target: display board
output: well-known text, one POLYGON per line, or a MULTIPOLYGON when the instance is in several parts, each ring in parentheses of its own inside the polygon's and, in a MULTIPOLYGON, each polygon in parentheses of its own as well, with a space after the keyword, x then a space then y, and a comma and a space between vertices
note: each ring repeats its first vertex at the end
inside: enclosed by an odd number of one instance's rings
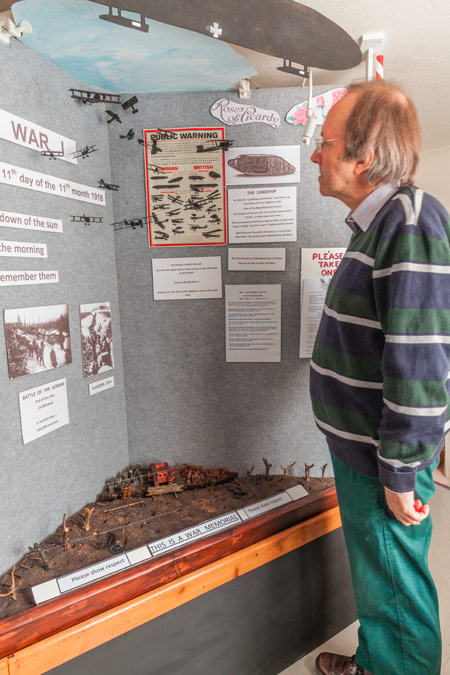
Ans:
POLYGON ((60 524, 64 513, 70 514, 94 499, 106 476, 118 472, 128 463, 128 449, 118 295, 115 264, 114 236, 109 224, 114 219, 110 194, 96 185, 99 178, 110 181, 107 125, 94 111, 70 99, 69 88, 83 86, 79 82, 14 39, 9 46, 2 45, 0 79, 2 119, 6 127, 0 135, 1 174, 0 179, 0 374, 1 466, 0 485, 3 507, 1 523, 0 574, 14 564, 34 543, 42 540, 60 524), (100 372, 87 380, 83 375, 80 306, 101 301, 110 302, 115 349, 114 368, 105 375, 114 375, 114 388, 110 385, 101 396, 90 396, 89 384, 99 384, 105 376, 100 372), (71 154, 75 147, 96 146, 98 150, 90 156, 74 161, 71 154), (66 153, 63 159, 40 154, 42 150, 66 153), (102 220, 88 225, 81 219, 91 217, 102 220))
MULTIPOLYGON (((14 41, 1 53, 5 63, 0 74, 3 108, 14 116, 76 142, 77 148, 97 149, 76 164, 41 155, 32 148, 0 138, 4 176, 0 186, 2 251, 0 271, 14 282, 2 289, 1 317, 6 310, 68 306, 68 330, 49 326, 39 317, 26 326, 19 312, 9 323, 14 365, 24 375, 10 379, 5 325, 0 335, 0 397, 3 438, 0 455, 4 469, 0 482, 6 513, 2 519, 0 570, 6 570, 32 545, 52 532, 64 518, 96 498, 106 479, 132 464, 165 461, 171 466, 186 463, 227 467, 243 474, 254 464, 256 473, 264 473, 263 456, 277 472, 295 462, 294 474, 303 475, 306 462, 317 476, 329 457, 325 442, 313 423, 308 396, 308 361, 299 359, 300 248, 345 246, 349 236, 343 221, 347 210, 337 202, 319 197, 316 166, 310 162, 311 148, 299 146, 300 168, 292 182, 286 173, 281 186, 272 184, 266 171, 264 190, 276 189, 275 194, 294 193, 295 209, 289 206, 290 235, 280 239, 265 232, 266 241, 252 243, 244 236, 242 250, 284 248, 283 263, 276 269, 228 268, 228 249, 239 250, 241 244, 168 247, 149 247, 146 227, 138 227, 146 217, 144 146, 138 143, 144 129, 217 128, 209 108, 221 97, 238 100, 231 92, 139 96, 138 115, 125 111, 131 131, 116 123, 107 124, 104 107, 84 106, 71 98, 67 90, 84 85, 14 41), (280 290, 281 306, 279 359, 264 362, 226 361, 224 286, 242 286, 269 285, 280 290), (210 257, 221 274, 222 290, 205 288, 206 297, 154 298, 152 261, 201 257, 210 257), (64 397, 58 393, 58 424, 37 413, 33 431, 27 430, 25 444, 18 396, 45 391, 63 379, 64 397), (40 282, 51 272, 52 283, 17 284, 33 273, 40 282), (133 220, 132 226, 116 232, 109 224, 133 220), (36 191, 34 180, 52 184, 36 191), (70 335, 70 361, 64 342, 70 335), (37 257, 20 257, 23 250, 37 257), (46 81, 45 93, 36 83, 46 81)), ((262 162, 253 158, 252 148, 282 148, 298 148, 299 130, 283 121, 278 129, 257 122, 227 128, 225 138, 232 142, 234 159, 246 154, 244 170, 258 171, 262 162)), ((287 111, 302 100, 301 90, 292 88, 252 92, 252 100, 257 108, 276 111, 283 120, 287 111)), ((244 178, 225 188, 227 192, 249 186, 243 173, 244 178)), ((276 170, 289 171, 285 157, 276 170)), ((263 160, 274 166, 270 151, 263 160)))
MULTIPOLYGON (((277 128, 261 123, 225 126, 225 138, 233 144, 223 152, 225 164, 246 153, 248 161, 240 167, 254 172, 265 168, 254 156, 264 147, 265 161, 288 173, 299 155, 300 171, 282 176, 283 183, 273 184, 266 175, 261 185, 241 172, 227 188, 229 226, 233 227, 230 207, 232 203, 237 236, 229 246, 149 248, 146 227, 116 232, 116 253, 126 380, 130 462, 143 463, 150 457, 176 465, 185 461, 211 466, 225 465, 243 474, 254 464, 255 472, 264 471, 263 456, 273 463, 273 472, 296 461, 293 472, 303 476, 305 463, 315 464, 311 474, 320 475, 320 466, 329 461, 325 440, 315 427, 309 401, 309 360, 299 359, 300 323, 300 256, 302 247, 345 247, 350 234, 344 220, 348 210, 337 201, 319 196, 317 166, 311 163, 312 146, 300 146, 301 129, 285 122, 285 114, 305 98, 301 88, 251 91, 250 105, 279 113, 282 124, 277 128), (221 258, 223 288, 261 284, 281 286, 281 361, 264 362, 227 362, 225 335, 225 291, 220 298, 154 300, 152 260, 168 269, 171 259, 195 257, 221 258), (286 262, 279 269, 245 266, 232 270, 228 265, 229 253, 243 251, 247 260, 249 247, 263 256, 265 251, 282 248, 286 262), (257 227, 256 210, 264 214, 263 227, 257 227), (252 218, 246 221, 246 203, 251 206, 252 218), (285 161, 267 159, 271 154, 285 161)), ((137 137, 143 129, 156 129, 205 128, 217 126, 217 119, 209 112, 214 103, 224 97, 238 105, 240 99, 234 91, 189 94, 139 95, 139 111, 133 122, 137 137)), ((120 125, 109 125, 112 177, 122 187, 113 196, 115 221, 146 213, 144 150, 137 142, 119 138, 124 133, 120 125)), ((331 88, 315 87, 315 96, 331 88)), ((160 154, 149 155, 158 164, 160 154)))

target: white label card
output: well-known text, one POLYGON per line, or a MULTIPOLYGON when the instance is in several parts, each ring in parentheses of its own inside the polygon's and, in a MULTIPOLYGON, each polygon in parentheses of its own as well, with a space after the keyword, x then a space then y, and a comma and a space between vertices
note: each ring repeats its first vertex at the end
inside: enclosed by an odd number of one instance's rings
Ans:
POLYGON ((162 300, 210 298, 222 298, 221 256, 214 257, 172 258, 152 259, 154 300, 162 300))
POLYGON ((47 245, 42 243, 22 242, 4 240, 0 240, 0 257, 16 257, 39 258, 47 258, 47 245))
POLYGON ((228 248, 228 271, 284 271, 286 263, 286 249, 282 248, 228 248))
POLYGON ((281 362, 281 285, 259 285, 226 285, 225 290, 226 320, 226 362, 281 362))
POLYGON ((57 157, 64 161, 77 164, 77 160, 70 155, 76 151, 76 141, 66 137, 4 110, 0 110, 0 138, 12 142, 39 152, 43 152, 41 151, 63 153, 57 157))
POLYGON ((126 554, 121 555, 95 564, 91 566, 59 578, 57 581, 61 594, 75 589, 79 587, 115 573, 130 566, 126 554))
POLYGON ((43 270, 39 271, 33 270, 6 270, 0 272, 0 286, 8 286, 23 285, 38 284, 59 283, 59 272, 54 270, 43 270))
POLYGON ((95 382, 89 385, 89 392, 91 396, 102 392, 113 387, 114 387, 114 376, 112 376, 95 382))
POLYGON ((269 511, 292 501, 293 501, 292 497, 285 491, 261 501, 244 508, 243 510, 249 518, 258 516, 269 511))
POLYGON ((242 522, 237 512, 230 512, 223 516, 210 520, 188 529, 179 532, 173 535, 149 544, 148 547, 153 556, 157 556, 180 547, 188 543, 208 536, 216 532, 226 529, 242 522))
POLYGON ((69 423, 68 401, 67 396, 66 379, 65 378, 19 393, 19 401, 22 429, 23 442, 26 444, 69 423))
POLYGON ((296 192, 296 186, 280 187, 241 189, 229 189, 228 194, 229 238, 231 244, 248 243, 266 243, 296 241, 297 237, 296 192))
POLYGON ((0 227, 4 227, 20 229, 47 231, 63 233, 63 229, 62 220, 55 219, 47 217, 9 212, 0 210, 0 227))
POLYGON ((42 173, 18 166, 0 162, 0 182, 9 185, 26 188, 58 196, 105 206, 105 192, 93 187, 59 178, 55 176, 42 173))

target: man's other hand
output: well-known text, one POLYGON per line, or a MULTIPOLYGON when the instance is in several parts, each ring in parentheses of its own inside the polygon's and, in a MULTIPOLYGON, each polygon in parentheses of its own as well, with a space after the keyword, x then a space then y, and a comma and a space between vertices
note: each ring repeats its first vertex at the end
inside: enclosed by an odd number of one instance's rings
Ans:
POLYGON ((421 500, 415 500, 414 492, 400 493, 396 493, 391 491, 385 487, 385 496, 387 504, 397 520, 406 526, 413 525, 419 525, 424 519, 428 517, 430 509, 428 505, 422 505, 421 500))

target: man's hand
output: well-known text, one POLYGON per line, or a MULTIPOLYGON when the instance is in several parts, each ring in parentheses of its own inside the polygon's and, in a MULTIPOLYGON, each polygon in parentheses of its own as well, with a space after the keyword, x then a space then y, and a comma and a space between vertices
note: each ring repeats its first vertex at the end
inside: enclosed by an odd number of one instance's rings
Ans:
POLYGON ((415 500, 414 491, 399 494, 391 491, 385 487, 385 497, 388 506, 398 521, 406 526, 413 525, 419 525, 424 519, 428 517, 430 509, 428 505, 422 505, 421 500, 415 500))

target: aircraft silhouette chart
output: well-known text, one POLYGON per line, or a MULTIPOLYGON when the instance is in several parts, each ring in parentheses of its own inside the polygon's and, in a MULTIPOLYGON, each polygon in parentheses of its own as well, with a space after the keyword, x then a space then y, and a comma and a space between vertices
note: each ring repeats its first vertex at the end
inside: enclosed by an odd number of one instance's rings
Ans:
POLYGON ((199 0, 189 0, 189 11, 186 11, 186 0, 117 0, 105 3, 109 9, 109 13, 100 15, 100 19, 148 33, 149 27, 145 22, 146 18, 199 33, 259 52, 284 59, 283 69, 292 72, 298 70, 291 67, 292 62, 305 66, 330 70, 340 70, 354 67, 361 62, 362 55, 359 46, 342 28, 318 12, 293 0, 247 0, 199 0), (122 16, 122 11, 140 14, 140 21, 122 16))

